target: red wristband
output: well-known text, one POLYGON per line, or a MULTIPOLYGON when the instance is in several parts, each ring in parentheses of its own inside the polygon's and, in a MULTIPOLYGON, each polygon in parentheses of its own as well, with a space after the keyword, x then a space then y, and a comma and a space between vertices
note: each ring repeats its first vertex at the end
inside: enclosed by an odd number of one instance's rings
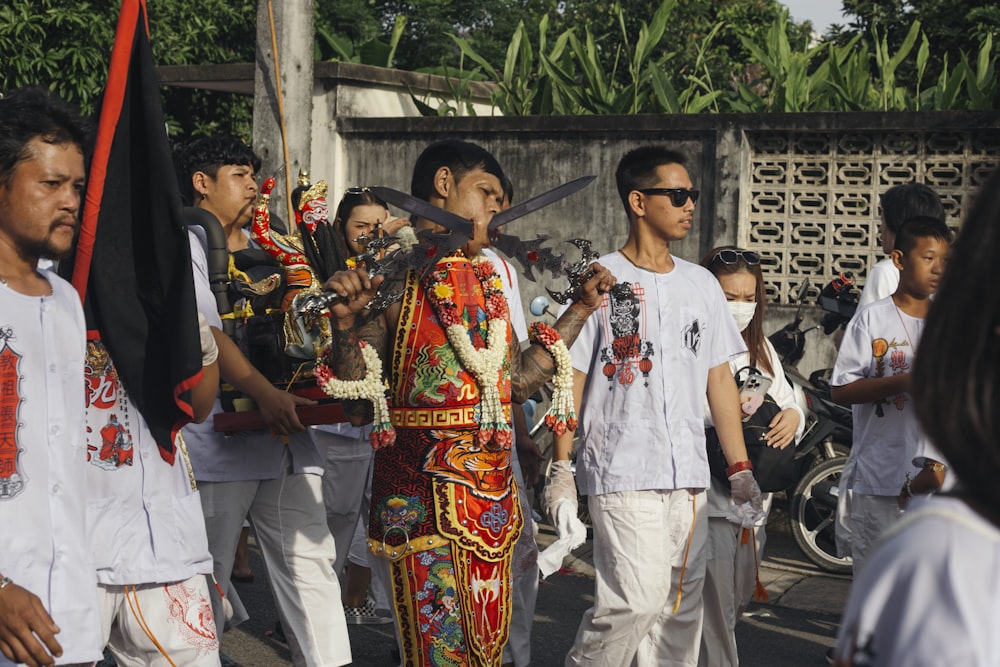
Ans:
POLYGON ((753 469, 752 463, 748 460, 740 461, 726 468, 725 472, 727 477, 729 477, 739 472, 746 470, 752 471, 753 469))

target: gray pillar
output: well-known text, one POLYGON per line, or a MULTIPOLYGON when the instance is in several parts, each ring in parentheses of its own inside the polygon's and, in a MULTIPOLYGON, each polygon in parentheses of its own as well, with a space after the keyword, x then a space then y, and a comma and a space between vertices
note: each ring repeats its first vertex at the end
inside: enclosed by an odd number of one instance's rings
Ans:
POLYGON ((294 189, 300 168, 309 169, 311 143, 314 29, 314 0, 271 0, 270 7, 273 18, 274 42, 268 0, 258 0, 257 15, 257 38, 253 124, 253 149, 262 158, 261 179, 275 175, 277 183, 272 195, 271 216, 287 222, 289 214, 286 183, 294 189), (274 41, 277 45, 277 64, 280 70, 280 84, 283 115, 289 162, 286 167, 282 142, 277 85, 275 77, 274 41))

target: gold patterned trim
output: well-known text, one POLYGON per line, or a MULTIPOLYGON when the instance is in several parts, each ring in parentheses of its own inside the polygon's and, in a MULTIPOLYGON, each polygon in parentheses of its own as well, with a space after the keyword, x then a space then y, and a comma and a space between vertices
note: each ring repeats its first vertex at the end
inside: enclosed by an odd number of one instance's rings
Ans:
MULTIPOLYGON (((477 406, 472 404, 467 406, 452 406, 437 408, 390 408, 390 419, 393 426, 400 428, 436 428, 477 427, 478 423, 475 416, 477 406)), ((510 404, 503 404, 504 417, 510 424, 511 416, 510 404)))

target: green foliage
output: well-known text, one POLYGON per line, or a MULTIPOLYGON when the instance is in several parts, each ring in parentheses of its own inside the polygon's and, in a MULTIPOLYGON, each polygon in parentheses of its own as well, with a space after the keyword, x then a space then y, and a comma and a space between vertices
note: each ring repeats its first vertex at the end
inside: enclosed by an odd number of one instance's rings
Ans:
POLYGON ((11 1, 0 8, 0 91, 28 85, 41 85, 55 91, 65 100, 79 107, 86 113, 90 114, 104 85, 115 23, 112 13, 83 1, 70 8, 59 0, 11 1))
MULTIPOLYGON (((215 64, 253 62, 256 46, 256 0, 174 0, 170 2, 148 2, 150 37, 156 64, 163 65, 215 64)), ((164 86, 162 90, 164 110, 172 137, 179 140, 215 134, 229 134, 238 136, 249 142, 252 136, 252 98, 238 94, 164 86)))
POLYGON ((884 111, 968 109, 996 109, 1000 100, 1000 84, 997 80, 998 58, 991 34, 985 34, 972 57, 960 50, 958 64, 950 71, 946 59, 937 75, 927 76, 933 46, 918 20, 911 23, 897 46, 876 26, 867 40, 858 34, 846 41, 833 39, 809 45, 788 18, 787 11, 779 11, 770 25, 738 34, 746 59, 743 65, 719 77, 717 42, 730 26, 720 21, 690 46, 691 60, 679 52, 664 52, 660 45, 680 6, 675 0, 663 0, 649 23, 629 21, 618 4, 613 6, 614 20, 625 38, 617 44, 611 59, 589 27, 565 29, 549 47, 549 16, 539 21, 537 47, 533 46, 523 21, 510 39, 503 68, 497 68, 464 38, 453 37, 462 54, 498 84, 493 103, 505 115, 546 114, 608 114, 734 112, 884 111))
MULTIPOLYGON (((119 2, 66 2, 62 0, 7 0, 0 8, 0 90, 29 85, 42 85, 54 90, 88 115, 92 114, 105 85, 119 9, 119 2)), ((255 0, 175 0, 149 3, 150 36, 155 62, 162 65, 243 62, 252 61, 255 49, 255 0)), ((187 89, 163 88, 164 110, 172 134, 177 138, 221 132, 250 138, 252 99, 237 95, 187 89)))
POLYGON ((404 15, 395 18, 395 24, 387 44, 374 37, 362 43, 356 42, 341 34, 331 32, 328 27, 320 24, 316 24, 315 59, 325 61, 332 60, 384 67, 393 67, 397 47, 406 27, 407 19, 404 15))

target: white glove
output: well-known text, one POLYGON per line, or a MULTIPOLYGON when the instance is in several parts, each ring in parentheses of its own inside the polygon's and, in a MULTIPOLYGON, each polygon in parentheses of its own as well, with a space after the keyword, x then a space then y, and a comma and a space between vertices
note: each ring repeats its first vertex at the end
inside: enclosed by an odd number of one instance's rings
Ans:
POLYGON ((199 311, 198 318, 200 341, 202 352, 202 365, 207 366, 213 363, 217 360, 219 350, 210 326, 204 316, 199 311))
POLYGON ((552 461, 547 476, 546 483, 543 489, 541 500, 542 508, 554 525, 557 523, 555 509, 559 501, 565 501, 571 504, 573 513, 577 513, 578 505, 576 483, 570 460, 552 461))
POLYGON ((564 560, 572 550, 578 547, 586 541, 587 533, 586 526, 580 521, 577 511, 577 503, 574 496, 573 503, 564 498, 556 499, 548 509, 557 532, 557 539, 538 554, 537 563, 541 577, 544 579, 561 568, 564 560))
POLYGON ((750 470, 741 470, 728 477, 731 487, 731 496, 734 506, 727 519, 744 527, 751 528, 764 517, 762 493, 750 470))

